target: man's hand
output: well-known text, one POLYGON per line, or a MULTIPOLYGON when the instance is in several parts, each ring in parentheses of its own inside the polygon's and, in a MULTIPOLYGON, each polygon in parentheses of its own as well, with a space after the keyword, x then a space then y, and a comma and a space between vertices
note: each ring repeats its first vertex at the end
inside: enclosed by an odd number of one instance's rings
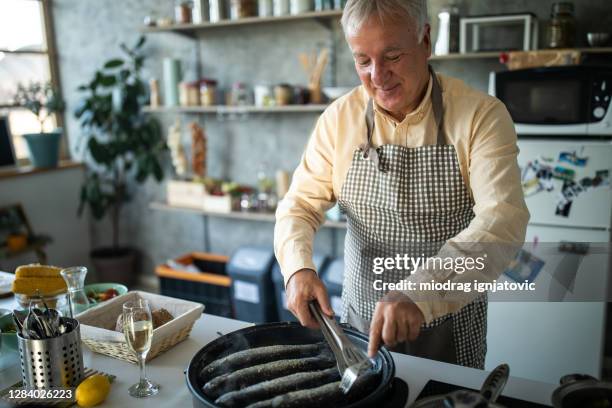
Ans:
POLYGON ((316 272, 310 269, 302 269, 291 276, 286 286, 287 306, 290 311, 295 315, 303 326, 315 329, 319 327, 318 323, 311 313, 308 305, 310 301, 317 300, 323 312, 331 317, 333 316, 333 311, 329 302, 327 291, 325 287, 317 275, 316 272))
POLYGON ((392 347, 401 342, 416 340, 420 332, 420 328, 424 321, 424 317, 421 311, 412 301, 408 296, 396 291, 392 291, 377 303, 375 309, 370 327, 368 351, 369 356, 373 358, 376 354, 382 341, 385 345, 392 347))

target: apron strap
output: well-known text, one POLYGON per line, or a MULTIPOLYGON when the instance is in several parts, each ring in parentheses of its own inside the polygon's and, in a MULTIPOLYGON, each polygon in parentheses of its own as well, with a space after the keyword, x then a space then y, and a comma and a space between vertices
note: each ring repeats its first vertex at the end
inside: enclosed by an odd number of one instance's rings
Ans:
POLYGON ((437 130, 437 145, 446 145, 446 139, 443 125, 444 121, 444 114, 442 94, 441 88, 438 81, 437 76, 430 64, 429 69, 432 79, 432 88, 431 99, 432 107, 437 130))
MULTIPOLYGON (((437 145, 447 145, 443 124, 444 114, 442 93, 438 78, 430 64, 429 69, 432 79, 432 88, 431 99, 432 107, 436 124, 437 134, 437 145)), ((373 99, 370 98, 367 105, 365 118, 366 122, 367 131, 365 143, 360 146, 366 158, 372 147, 372 139, 375 126, 374 118, 373 99)))
POLYGON ((367 131, 365 143, 360 146, 361 150, 365 155, 366 158, 372 146, 372 140, 374 129, 374 115, 373 102, 372 98, 370 98, 367 105, 365 118, 366 122, 367 131))

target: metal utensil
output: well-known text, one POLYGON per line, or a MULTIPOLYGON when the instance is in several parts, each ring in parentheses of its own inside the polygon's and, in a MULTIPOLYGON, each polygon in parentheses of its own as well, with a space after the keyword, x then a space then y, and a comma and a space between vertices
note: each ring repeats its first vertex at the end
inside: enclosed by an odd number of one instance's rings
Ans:
POLYGON ((339 371, 342 375, 340 387, 343 393, 347 394, 360 377, 373 367, 372 363, 364 352, 353 344, 346 336, 336 321, 332 318, 324 314, 317 302, 310 302, 309 307, 315 318, 319 324, 322 332, 336 358, 339 371))

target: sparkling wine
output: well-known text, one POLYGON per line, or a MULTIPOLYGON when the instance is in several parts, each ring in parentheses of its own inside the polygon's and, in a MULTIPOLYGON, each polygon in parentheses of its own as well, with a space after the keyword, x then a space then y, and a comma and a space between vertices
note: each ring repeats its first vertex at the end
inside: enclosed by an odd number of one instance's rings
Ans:
POLYGON ((128 321, 124 323, 124 333, 129 348, 134 352, 139 354, 147 352, 150 349, 153 330, 153 326, 151 321, 144 320, 140 321, 133 321, 133 319, 128 319, 128 321))

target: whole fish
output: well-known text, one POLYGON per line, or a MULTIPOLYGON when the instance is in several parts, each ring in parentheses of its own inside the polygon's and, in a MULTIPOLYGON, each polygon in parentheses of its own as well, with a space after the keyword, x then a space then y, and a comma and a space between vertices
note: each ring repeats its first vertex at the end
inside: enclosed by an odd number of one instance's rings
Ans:
POLYGON ((223 407, 231 408, 242 407, 253 402, 272 398, 292 391, 319 386, 331 382, 339 380, 340 376, 337 368, 333 367, 325 370, 306 372, 301 372, 255 384, 241 390, 227 393, 218 398, 215 403, 223 407))
POLYGON ((207 382, 203 387, 203 391, 210 397, 215 399, 224 394, 233 391, 242 389, 251 385, 272 379, 300 372, 325 369, 335 365, 335 361, 331 353, 322 353, 321 355, 314 357, 280 360, 245 368, 229 373, 218 376, 207 382))
POLYGON ((295 345, 279 345, 260 347, 240 351, 214 361, 201 369, 200 374, 200 379, 201 383, 205 383, 214 377, 247 367, 259 364, 285 359, 300 358, 316 356, 326 347, 325 343, 315 343, 317 344, 295 345))
POLYGON ((273 398, 248 405, 247 408, 317 408, 334 406, 344 399, 344 395, 340 389, 340 381, 337 381, 314 388, 301 390, 287 393, 273 398))

